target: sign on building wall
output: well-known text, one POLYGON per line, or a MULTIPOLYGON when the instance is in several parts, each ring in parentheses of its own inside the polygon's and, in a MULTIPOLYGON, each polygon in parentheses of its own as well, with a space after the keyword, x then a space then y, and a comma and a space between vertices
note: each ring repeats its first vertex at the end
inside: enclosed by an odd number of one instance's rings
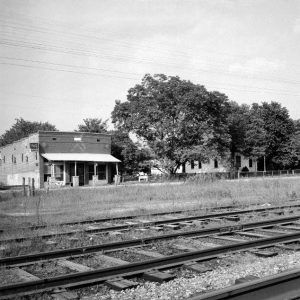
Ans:
POLYGON ((35 152, 39 151, 39 143, 31 143, 29 144, 31 152, 35 152))

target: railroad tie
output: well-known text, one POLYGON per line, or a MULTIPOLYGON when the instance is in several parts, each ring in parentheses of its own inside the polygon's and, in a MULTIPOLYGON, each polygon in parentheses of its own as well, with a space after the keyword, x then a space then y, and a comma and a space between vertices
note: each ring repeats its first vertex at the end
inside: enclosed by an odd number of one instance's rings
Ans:
POLYGON ((123 235, 123 233, 119 231, 113 231, 109 232, 109 235, 114 236, 118 236, 123 235))
POLYGON ((162 231, 163 229, 163 227, 157 226, 152 226, 148 229, 158 231, 162 231))
POLYGON ((129 264, 129 262, 127 261, 125 261, 121 259, 105 255, 101 254, 96 254, 97 257, 115 265, 120 265, 129 264))
POLYGON ((255 233, 251 232, 238 231, 237 233, 236 231, 236 234, 247 237, 263 238, 265 238, 269 237, 268 235, 264 234, 255 233))
POLYGON ((276 256, 278 255, 278 252, 265 250, 257 250, 255 251, 250 251, 250 253, 252 253, 257 256, 260 257, 266 257, 264 258, 276 256))
POLYGON ((57 264, 61 266, 66 267, 74 271, 81 272, 90 271, 94 269, 87 266, 73 262, 69 260, 63 259, 61 259, 57 261, 57 264))
POLYGON ((240 221, 240 217, 235 215, 233 216, 225 216, 224 218, 229 221, 234 221, 235 222, 240 221))
POLYGON ((178 226, 179 225, 183 227, 188 226, 186 227, 193 226, 194 225, 192 221, 185 221, 181 222, 178 222, 178 226))
POLYGON ((131 252, 147 256, 155 258, 159 258, 166 257, 162 254, 157 252, 152 251, 148 251, 140 249, 136 249, 132 248, 131 250, 130 248, 130 252, 131 252))
POLYGON ((236 243, 245 242, 246 242, 246 240, 235 238, 227 236, 219 235, 214 235, 216 236, 212 236, 211 238, 216 239, 224 240, 236 243))
POLYGON ((196 251, 200 250, 194 247, 191 247, 186 245, 177 243, 178 244, 175 244, 171 245, 171 248, 184 251, 189 252, 196 251))
POLYGON ((161 283, 167 281, 173 280, 176 276, 168 273, 166 272, 162 272, 157 270, 154 270, 146 272, 143 275, 143 277, 145 280, 157 282, 161 283))
POLYGON ((300 230, 300 226, 297 226, 288 225, 284 226, 278 226, 278 228, 285 229, 296 230, 300 230))
POLYGON ((259 231, 264 233, 267 234, 269 233, 270 235, 273 234, 279 235, 284 234, 290 234, 294 232, 288 231, 290 232, 280 230, 272 229, 259 229, 259 231))
POLYGON ((224 220, 221 218, 211 218, 207 220, 210 220, 208 221, 215 222, 221 222, 224 220))
POLYGON ((47 240, 49 241, 45 241, 44 243, 49 246, 56 246, 57 244, 57 242, 52 240, 47 240))
POLYGON ((11 270, 19 279, 20 277, 20 280, 28 282, 29 281, 33 281, 40 280, 40 278, 22 269, 18 268, 14 268, 11 270))
POLYGON ((86 230, 88 231, 89 230, 96 230, 102 228, 99 226, 93 225, 89 225, 86 230))
POLYGON ((205 273, 213 270, 212 269, 212 268, 206 266, 202 264, 200 264, 196 262, 188 262, 183 265, 183 268, 194 272, 201 273, 205 273))
POLYGON ((138 283, 134 282, 130 280, 125 279, 121 277, 119 277, 117 278, 105 281, 105 285, 106 285, 111 288, 117 291, 120 291, 138 286, 138 283))
POLYGON ((235 284, 238 284, 250 282, 253 280, 258 279, 260 278, 257 276, 251 275, 247 275, 247 276, 240 278, 239 278, 235 280, 235 284))
POLYGON ((50 295, 53 300, 75 300, 79 299, 79 297, 77 293, 64 290, 59 290, 50 295))
POLYGON ((180 229, 180 225, 178 224, 164 224, 163 227, 168 229, 172 229, 175 230, 180 229))
POLYGON ((124 223, 127 224, 129 226, 136 226, 140 224, 137 222, 128 221, 124 223))
POLYGON ((276 247, 281 248, 287 250, 295 251, 299 251, 300 249, 300 245, 298 243, 294 243, 292 244, 280 244, 276 245, 276 247))

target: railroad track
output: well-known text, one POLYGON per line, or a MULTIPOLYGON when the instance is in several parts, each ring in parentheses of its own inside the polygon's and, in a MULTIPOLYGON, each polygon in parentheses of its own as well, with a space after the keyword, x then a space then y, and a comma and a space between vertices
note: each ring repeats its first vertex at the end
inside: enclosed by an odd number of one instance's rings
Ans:
MULTIPOLYGON (((196 209, 191 209, 189 210, 182 210, 170 211, 155 213, 148 214, 132 215, 126 216, 112 217, 93 219, 84 220, 71 222, 64 222, 54 225, 65 226, 93 224, 106 223, 114 221, 119 221, 145 217, 153 217, 158 216, 171 215, 187 213, 194 212, 196 209)), ((219 210, 235 209, 240 210, 240 206, 236 206, 230 205, 231 206, 208 207, 204 207, 200 210, 208 211, 208 210, 212 211, 219 210)), ((18 230, 34 230, 46 228, 52 225, 48 224, 35 225, 24 227, 18 227, 18 230)), ((292 204, 290 205, 286 205, 274 207, 268 207, 262 208, 265 210, 281 209, 286 208, 296 207, 300 207, 300 204, 292 204)), ((300 200, 300 197, 295 199, 288 199, 285 201, 290 202, 300 200)), ((0 228, 0 234, 6 231, 4 228, 0 228)))
MULTIPOLYGON (((232 253, 240 251, 246 251, 271 247, 287 247, 292 243, 297 243, 300 239, 300 225, 299 232, 295 226, 292 228, 297 231, 292 233, 278 232, 276 236, 260 238, 248 241, 236 241, 232 244, 214 247, 201 250, 190 251, 174 255, 165 256, 153 259, 149 259, 139 262, 122 264, 117 266, 99 269, 92 269, 85 271, 43 279, 35 279, 30 281, 0 286, 0 299, 5 299, 27 294, 41 293, 52 290, 56 288, 65 288, 74 289, 96 284, 106 284, 116 289, 136 286, 136 284, 129 279, 136 277, 142 276, 146 279, 159 281, 170 280, 175 277, 164 271, 173 268, 182 267, 194 270, 201 269, 200 263, 227 253, 232 253)), ((158 239, 169 238, 177 238, 177 234, 159 236, 150 238, 143 240, 132 240, 121 243, 120 242, 82 248, 77 248, 57 251, 28 256, 1 259, 0 264, 3 266, 13 266, 24 265, 42 260, 54 259, 82 255, 98 251, 102 251, 105 253, 130 247, 143 246, 158 239)), ((222 238, 234 240, 233 234, 247 234, 251 236, 251 230, 261 228, 266 234, 266 230, 272 231, 274 226, 278 226, 283 230, 285 225, 290 231, 292 226, 287 225, 299 221, 300 215, 287 218, 278 218, 261 222, 246 223, 235 226, 222 227, 197 231, 193 231, 184 233, 186 237, 201 238, 201 237, 222 238)), ((259 236, 256 232, 252 232, 252 236, 256 235, 259 236)))
MULTIPOLYGON (((71 222, 63 222, 55 225, 65 226, 80 225, 100 223, 105 223, 115 221, 130 220, 130 219, 153 216, 153 217, 157 216, 172 215, 186 213, 194 212, 195 210, 196 209, 191 209, 189 210, 184 210, 166 211, 164 212, 134 215, 122 216, 115 217, 99 218, 83 220, 71 222)), ((46 228, 52 225, 50 224, 35 224, 37 225, 33 225, 24 227, 18 227, 18 230, 34 230, 46 228)), ((204 207, 199 210, 209 211, 222 210, 238 208, 237 206, 230 205, 230 206, 208 207, 204 207)), ((6 231, 6 229, 2 228, 0 228, 0 233, 6 231)), ((291 200, 286 200, 289 201, 293 201, 291 200)), ((300 200, 300 198, 298 199, 296 200, 300 200)))
POLYGON ((300 268, 287 271, 260 279, 252 280, 254 281, 239 284, 232 286, 216 291, 208 293, 196 295, 187 300, 218 300, 222 299, 227 300, 252 300, 256 299, 263 300, 280 300, 284 299, 289 300, 294 300, 299 299, 300 291, 300 268))
POLYGON ((293 222, 300 220, 300 215, 283 218, 276 218, 271 220, 255 222, 250 222, 237 225, 223 226, 206 229, 172 233, 170 234, 159 235, 140 239, 136 239, 119 242, 115 242, 90 246, 51 251, 35 254, 10 257, 0 259, 0 266, 11 266, 29 263, 34 263, 43 260, 43 261, 51 259, 64 258, 98 252, 106 252, 125 249, 127 248, 140 246, 152 243, 156 241, 175 239, 179 237, 203 237, 220 234, 224 235, 233 233, 237 231, 247 231, 259 228, 266 228, 273 227, 277 225, 286 225, 293 224, 293 222))
MULTIPOLYGON (((41 239, 47 239, 55 237, 71 236, 80 233, 88 234, 99 233, 105 233, 115 231, 124 232, 132 229, 133 228, 150 228, 150 229, 161 226, 172 225, 177 225, 181 223, 196 221, 211 220, 223 218, 227 218, 231 216, 236 216, 253 213, 272 211, 288 209, 299 208, 300 204, 295 204, 293 205, 287 205, 271 207, 267 207, 251 209, 238 210, 216 213, 194 216, 190 216, 160 220, 153 221, 149 220, 137 220, 134 222, 128 222, 127 224, 123 224, 110 226, 100 227, 95 224, 83 230, 81 229, 72 230, 58 233, 49 233, 32 236, 15 238, 5 239, 0 239, 0 244, 15 243, 22 242, 38 238, 41 239)), ((239 218, 235 218, 237 222, 239 218)))

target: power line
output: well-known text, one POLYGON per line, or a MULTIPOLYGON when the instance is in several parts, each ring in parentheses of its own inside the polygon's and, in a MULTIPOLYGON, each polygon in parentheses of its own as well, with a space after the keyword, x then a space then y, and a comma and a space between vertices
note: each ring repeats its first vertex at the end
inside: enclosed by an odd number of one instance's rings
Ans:
MULTIPOLYGON (((64 48, 64 49, 54 49, 58 47, 53 46, 49 49, 49 45, 45 45, 34 43, 29 43, 16 41, 4 40, 5 41, 0 41, 0 44, 17 47, 30 48, 35 49, 55 52, 62 53, 87 56, 93 56, 97 57, 100 56, 92 52, 82 52, 82 50, 64 48)), ((281 79, 268 78, 258 77, 257 78, 249 76, 234 74, 228 72, 224 72, 217 70, 209 70, 196 68, 191 70, 197 71, 211 73, 223 74, 240 78, 243 77, 247 79, 256 80, 261 80, 273 82, 275 81, 290 84, 300 84, 300 82, 294 81, 289 81, 281 79)), ((163 63, 157 63, 159 64, 171 67, 178 68, 178 66, 175 66, 171 64, 163 63)), ((148 63, 152 63, 154 62, 148 61, 144 61, 144 62, 148 63)), ((143 61, 140 60, 139 63, 143 62, 143 61)), ((179 68, 182 69, 182 67, 179 68)), ((187 68, 190 69, 192 68, 187 68)))
POLYGON ((26 68, 41 69, 53 71, 57 71, 64 72, 72 73, 84 75, 89 75, 105 77, 109 77, 123 79, 138 80, 137 78, 133 78, 118 76, 109 75, 105 74, 92 73, 75 71, 62 69, 49 68, 47 67, 34 66, 19 64, 10 63, 0 62, 0 64, 4 65, 17 66, 26 68))
MULTIPOLYGON (((61 34, 66 35, 71 35, 78 36, 86 38, 90 38, 103 40, 111 40, 116 43, 118 43, 122 45, 122 42, 117 42, 114 40, 107 38, 100 38, 96 36, 89 36, 81 34, 76 33, 66 33, 64 32, 61 34)), ((51 34, 52 33, 51 30, 42 28, 43 31, 37 30, 33 28, 26 28, 29 30, 34 30, 40 32, 47 32, 51 34)), ((152 48, 156 51, 154 52, 158 52, 161 50, 157 47, 153 48, 148 46, 143 48, 147 49, 152 48)), ((180 52, 178 55, 183 56, 181 57, 187 58, 186 53, 180 52)), ((132 46, 132 43, 129 43, 125 41, 124 44, 128 46, 132 46)), ((179 51, 174 50, 173 52, 172 50, 172 55, 176 55, 176 54, 179 51)), ((16 27, 14 28, 18 28, 22 30, 26 30, 27 29, 25 28, 16 27)), ((205 50, 208 51, 210 53, 214 51, 212 50, 205 50)), ((58 31, 54 31, 55 35, 57 32, 58 31)), ((236 56, 231 54, 230 54, 232 56, 236 56)), ((59 32, 60 34, 62 33, 60 32, 59 32)), ((166 53, 169 54, 169 52, 166 53)), ((141 46, 140 44, 139 47, 141 46)), ((223 59, 224 61, 224 58, 223 59)))

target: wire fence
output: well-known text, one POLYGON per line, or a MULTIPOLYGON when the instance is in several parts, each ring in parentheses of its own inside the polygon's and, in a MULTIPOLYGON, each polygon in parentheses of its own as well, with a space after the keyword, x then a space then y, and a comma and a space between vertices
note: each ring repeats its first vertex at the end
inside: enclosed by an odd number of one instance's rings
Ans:
POLYGON ((167 174, 162 174, 148 175, 145 179, 145 176, 133 175, 122 175, 120 182, 141 181, 155 182, 172 181, 184 181, 188 180, 190 181, 197 180, 210 181, 222 179, 232 180, 237 179, 257 178, 272 177, 278 177, 285 176, 283 177, 292 176, 300 176, 300 169, 295 169, 293 170, 273 170, 267 171, 245 172, 240 172, 236 171, 230 172, 218 172, 196 173, 189 173, 167 174), (143 180, 140 179, 143 177, 143 180))

